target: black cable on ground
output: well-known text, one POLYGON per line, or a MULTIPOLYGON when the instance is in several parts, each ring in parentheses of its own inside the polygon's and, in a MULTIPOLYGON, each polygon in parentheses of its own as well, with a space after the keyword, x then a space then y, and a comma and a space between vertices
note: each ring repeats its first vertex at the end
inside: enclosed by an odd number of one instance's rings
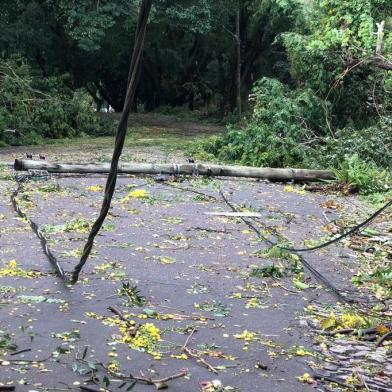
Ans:
POLYGON ((346 238, 356 233, 369 224, 378 216, 387 209, 392 206, 392 200, 388 201, 383 207, 378 210, 367 219, 363 222, 357 225, 351 229, 347 232, 336 238, 330 240, 322 244, 309 248, 293 248, 285 247, 278 245, 279 248, 285 250, 293 252, 308 252, 317 250, 325 248, 346 238))
MULTIPOLYGON (((329 289, 342 301, 347 303, 350 302, 355 302, 347 298, 341 294, 340 290, 335 287, 331 282, 306 261, 303 257, 295 252, 290 250, 290 251, 298 256, 301 263, 309 272, 313 274, 316 279, 320 281, 323 285, 329 289)), ((250 228, 255 232, 258 237, 271 246, 278 246, 278 244, 272 241, 263 235, 258 228, 254 225, 250 221, 243 217, 240 217, 243 222, 250 228)), ((235 206, 229 201, 220 189, 220 194, 225 202, 234 212, 238 212, 235 206)))
POLYGON ((110 208, 112 199, 115 189, 118 173, 118 168, 119 160, 121 156, 127 131, 128 120, 131 108, 133 104, 137 85, 137 79, 143 51, 146 33, 147 24, 153 0, 142 0, 140 8, 136 34, 136 39, 130 66, 130 74, 126 97, 116 136, 110 171, 106 183, 104 198, 101 208, 100 214, 94 223, 90 232, 86 243, 84 247, 82 256, 78 264, 76 265, 72 274, 71 283, 77 283, 80 273, 87 261, 93 247, 95 238, 99 232, 105 220, 110 208))
POLYGON ((11 200, 13 207, 16 212, 20 217, 28 222, 31 228, 36 235, 40 240, 42 248, 44 253, 47 257, 50 263, 55 270, 58 276, 65 281, 67 280, 66 275, 63 269, 60 265, 58 261, 51 251, 48 246, 47 241, 43 234, 39 229, 38 225, 33 221, 22 211, 17 202, 17 198, 19 194, 23 189, 23 184, 29 178, 26 176, 14 176, 17 183, 17 189, 13 192, 11 196, 11 200))

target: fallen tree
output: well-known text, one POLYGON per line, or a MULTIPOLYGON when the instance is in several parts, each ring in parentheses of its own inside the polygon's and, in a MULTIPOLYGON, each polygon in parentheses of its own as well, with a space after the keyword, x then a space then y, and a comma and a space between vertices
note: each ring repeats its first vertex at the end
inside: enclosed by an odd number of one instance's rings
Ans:
MULTIPOLYGON (((118 166, 118 173, 127 174, 153 174, 157 175, 161 174, 172 175, 203 175, 208 176, 241 177, 263 179, 274 181, 292 181, 305 182, 327 180, 334 180, 336 178, 333 172, 324 170, 315 170, 284 168, 261 168, 242 166, 233 166, 185 163, 186 164, 160 164, 138 163, 120 163, 118 166)), ((109 173, 110 168, 110 164, 80 164, 52 163, 45 161, 22 160, 16 159, 14 165, 15 171, 44 170, 50 173, 95 174, 102 174, 109 173)))

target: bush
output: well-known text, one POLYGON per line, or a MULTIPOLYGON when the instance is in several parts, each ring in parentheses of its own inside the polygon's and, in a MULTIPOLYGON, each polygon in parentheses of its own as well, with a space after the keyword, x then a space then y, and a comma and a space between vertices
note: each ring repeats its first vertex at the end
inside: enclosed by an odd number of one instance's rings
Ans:
POLYGON ((324 169, 333 167, 337 168, 351 156, 357 157, 350 164, 362 162, 364 170, 375 167, 392 169, 392 121, 386 117, 380 118, 377 124, 364 129, 356 129, 349 127, 339 130, 332 136, 331 131, 325 127, 325 113, 322 108, 325 102, 321 102, 310 90, 304 89, 291 90, 276 80, 263 78, 256 85, 251 97, 254 106, 253 113, 246 126, 241 128, 237 125, 229 126, 226 135, 210 138, 194 148, 193 153, 200 159, 215 159, 253 166, 283 167, 287 166, 317 168, 324 169))
POLYGON ((43 78, 39 73, 35 73, 20 57, 9 60, 0 60, 0 98, 3 104, 0 110, 0 142, 15 145, 40 143, 47 139, 55 139, 78 136, 84 133, 95 133, 100 126, 100 122, 92 107, 92 99, 88 94, 82 91, 73 91, 66 86, 66 81, 64 77, 43 78))
POLYGON ((309 90, 303 90, 291 91, 279 81, 263 77, 256 85, 253 91, 252 99, 254 103, 253 113, 247 126, 243 129, 238 129, 234 126, 229 127, 228 132, 222 137, 212 139, 202 144, 202 149, 223 161, 232 161, 238 163, 255 166, 269 166, 273 167, 286 166, 296 166, 301 165, 305 158, 307 152, 306 141, 312 137, 315 131, 322 132, 321 125, 323 116, 320 103, 314 94, 309 90))
POLYGON ((367 194, 384 192, 392 188, 392 178, 389 171, 380 169, 375 165, 364 161, 356 154, 347 156, 345 158, 334 171, 338 181, 345 183, 349 185, 362 194, 367 194))
POLYGON ((340 163, 344 161, 346 156, 351 155, 357 155, 359 159, 371 165, 392 169, 392 124, 385 119, 380 121, 378 125, 363 129, 345 128, 336 132, 335 137, 327 137, 323 142, 318 144, 312 151, 308 151, 307 166, 315 165, 323 167, 338 167, 340 163))

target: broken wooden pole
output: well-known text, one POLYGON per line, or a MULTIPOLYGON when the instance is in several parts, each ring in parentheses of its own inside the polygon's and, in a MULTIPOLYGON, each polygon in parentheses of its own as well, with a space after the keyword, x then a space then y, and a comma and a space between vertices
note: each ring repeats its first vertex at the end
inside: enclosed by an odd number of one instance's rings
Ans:
POLYGON ((0 161, 0 167, 8 167, 13 168, 14 166, 14 162, 4 161, 0 161))
MULTIPOLYGON (((316 170, 285 168, 264 168, 241 166, 235 166, 185 163, 183 164, 160 164, 138 163, 120 163, 118 167, 118 172, 124 174, 148 174, 157 175, 161 174, 174 175, 203 175, 208 176, 239 177, 263 179, 274 181, 292 181, 305 182, 327 180, 334 180, 336 178, 333 172, 324 170, 316 170)), ((110 168, 110 164, 102 163, 70 164, 62 163, 52 163, 45 161, 23 160, 15 159, 14 169, 18 171, 37 170, 44 170, 50 173, 90 174, 104 174, 109 172, 110 168)))

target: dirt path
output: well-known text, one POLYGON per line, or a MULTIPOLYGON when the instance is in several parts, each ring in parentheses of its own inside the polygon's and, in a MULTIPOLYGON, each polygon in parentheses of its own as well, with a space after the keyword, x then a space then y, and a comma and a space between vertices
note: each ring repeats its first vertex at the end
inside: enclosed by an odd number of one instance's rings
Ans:
MULTIPOLYGON (((184 135, 207 134, 216 134, 224 132, 225 127, 220 125, 203 123, 192 121, 183 120, 170 116, 150 113, 144 114, 130 114, 128 123, 130 127, 138 126, 163 128, 175 130, 180 130, 184 135)), ((115 118, 120 116, 118 114, 114 114, 115 118)))
MULTIPOLYGON (((77 391, 82 384, 96 390, 101 387, 111 391, 126 390, 133 384, 129 381, 124 385, 121 374, 159 378, 188 370, 188 376, 168 383, 171 391, 200 391, 202 382, 219 379, 228 391, 305 391, 312 387, 297 378, 311 372, 309 366, 324 354, 313 342, 312 325, 304 310, 336 305, 336 298, 303 270, 296 259, 271 252, 242 221, 235 218, 211 216, 205 212, 229 210, 217 191, 221 189, 235 205, 262 213, 263 217, 257 224, 263 230, 262 221, 296 244, 324 236, 329 222, 339 216, 339 207, 347 213, 356 214, 355 205, 341 199, 307 193, 298 187, 260 182, 210 179, 189 179, 169 185, 157 183, 151 178, 121 177, 110 218, 98 240, 94 254, 82 275, 80 284, 67 288, 54 276, 37 240, 25 222, 16 218, 9 202, 10 191, 16 184, 3 176, 0 185, 0 383, 16 385, 18 391, 46 390, 77 391), (121 320, 108 310, 109 306, 119 309, 136 329, 121 320), (193 358, 181 349, 189 337, 187 345, 199 358, 193 358), (208 370, 205 363, 215 367, 217 375, 208 370), (11 354, 25 349, 29 351, 15 355, 11 354)), ((31 181, 20 199, 21 207, 43 228, 53 250, 67 271, 77 262, 88 228, 99 208, 104 176, 86 177, 54 177, 45 181, 31 181)), ((353 253, 342 247, 307 255, 309 262, 342 289, 353 288, 350 283, 356 259, 353 253)), ((137 384, 131 391, 153 390, 156 388, 137 384)))

